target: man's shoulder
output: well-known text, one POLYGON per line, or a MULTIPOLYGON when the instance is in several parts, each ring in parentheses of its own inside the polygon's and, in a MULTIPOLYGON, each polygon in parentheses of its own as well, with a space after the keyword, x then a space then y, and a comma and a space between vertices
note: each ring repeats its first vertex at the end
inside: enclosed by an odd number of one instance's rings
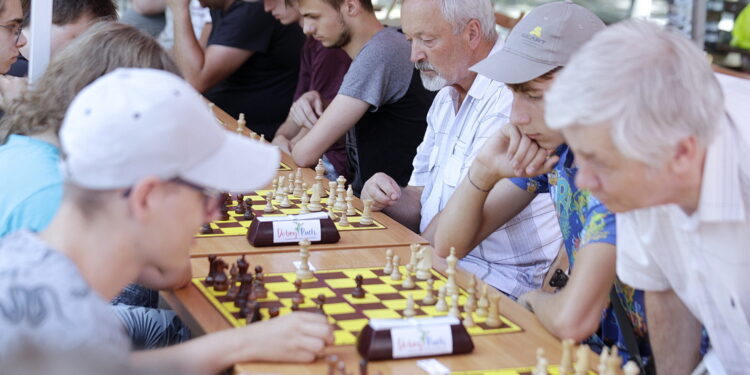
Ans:
POLYGON ((411 66, 409 58, 410 52, 410 46, 404 35, 394 28, 390 27, 385 27, 377 33, 363 46, 361 50, 353 60, 353 64, 374 63, 405 64, 411 66))

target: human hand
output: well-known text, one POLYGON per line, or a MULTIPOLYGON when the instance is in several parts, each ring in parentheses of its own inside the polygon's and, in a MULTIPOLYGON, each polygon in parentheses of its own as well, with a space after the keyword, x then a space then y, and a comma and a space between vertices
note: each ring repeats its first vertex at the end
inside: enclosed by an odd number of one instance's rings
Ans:
POLYGON ((515 301, 523 307, 532 312, 534 311, 532 305, 531 306, 531 301, 533 298, 533 296, 536 291, 530 291, 518 297, 517 301, 515 301))
POLYGON ((319 93, 316 91, 308 91, 299 97, 292 105, 290 111, 290 116, 293 122, 301 127, 312 128, 322 114, 323 112, 323 103, 319 93))
POLYGON ((391 177, 384 173, 378 172, 365 182, 362 189, 361 196, 362 199, 370 199, 374 202, 371 207, 373 211, 379 211, 394 204, 401 197, 401 188, 391 177))
POLYGON ((0 78, 0 108, 7 110, 9 107, 12 101, 21 96, 26 90, 28 86, 28 82, 27 78, 17 77, 6 75, 2 75, 0 78))
POLYGON ((305 312, 295 312, 290 314, 284 315, 269 320, 253 323, 237 330, 250 342, 243 346, 248 351, 242 361, 293 362, 311 362, 315 360, 317 355, 321 354, 326 345, 332 345, 334 341, 333 330, 326 317, 321 314, 305 312))
POLYGON ((277 135, 272 141, 271 143, 278 146, 280 150, 289 154, 291 153, 291 145, 292 147, 291 141, 284 136, 282 135, 277 135))

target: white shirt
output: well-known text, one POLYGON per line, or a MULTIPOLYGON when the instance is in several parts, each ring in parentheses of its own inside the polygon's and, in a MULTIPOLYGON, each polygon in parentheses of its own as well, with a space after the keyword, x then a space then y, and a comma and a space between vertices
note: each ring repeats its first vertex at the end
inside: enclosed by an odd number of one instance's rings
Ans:
MULTIPOLYGON (((424 139, 418 148, 413 164, 414 168, 409 185, 423 187, 421 198, 421 217, 420 230, 424 231, 431 221, 445 206, 487 138, 499 130, 509 119, 513 93, 503 84, 478 74, 459 108, 459 92, 452 87, 445 87, 438 93, 427 115, 428 125, 424 139)), ((558 253, 562 240, 554 209, 549 194, 540 194, 518 215, 489 236, 466 256, 459 261, 460 266, 496 288, 516 298, 526 292, 540 287, 551 262, 558 253)), ((499 39, 492 52, 502 48, 502 43, 499 39)))
POLYGON ((728 374, 747 373, 750 363, 750 283, 747 276, 750 270, 750 168, 746 162, 741 162, 750 150, 750 116, 747 105, 750 101, 750 83, 736 78, 718 75, 725 93, 726 109, 731 121, 723 120, 720 132, 707 150, 698 209, 690 217, 674 204, 637 210, 617 215, 617 273, 622 281, 636 288, 651 291, 673 290, 707 330, 712 346, 728 374))

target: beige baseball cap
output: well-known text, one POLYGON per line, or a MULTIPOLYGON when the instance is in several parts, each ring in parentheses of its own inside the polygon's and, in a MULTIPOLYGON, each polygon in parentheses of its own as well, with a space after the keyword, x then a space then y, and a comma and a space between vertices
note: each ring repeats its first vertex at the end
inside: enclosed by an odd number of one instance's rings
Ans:
POLYGON ((84 188, 103 190, 130 187, 142 178, 153 176, 165 179, 178 178, 200 186, 224 191, 245 192, 265 186, 276 173, 279 164, 280 154, 277 147, 261 143, 228 131, 217 125, 214 116, 200 94, 181 78, 162 70, 121 68, 99 78, 80 92, 69 106, 60 131, 60 138, 64 156, 63 168, 67 179, 84 188))
POLYGON ((530 81, 557 67, 566 65, 572 54, 599 31, 603 30, 606 26, 595 14, 585 8, 570 1, 564 1, 545 4, 535 8, 512 28, 501 50, 489 56, 472 67, 471 70, 497 81, 510 84, 517 84, 530 81))

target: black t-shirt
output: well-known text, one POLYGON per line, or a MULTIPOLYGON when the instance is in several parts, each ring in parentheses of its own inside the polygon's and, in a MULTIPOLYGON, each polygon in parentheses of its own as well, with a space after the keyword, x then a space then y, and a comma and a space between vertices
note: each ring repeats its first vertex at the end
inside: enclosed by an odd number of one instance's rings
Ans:
POLYGON ((286 118, 291 105, 297 82, 301 48, 306 38, 297 23, 285 27, 264 10, 262 2, 235 1, 227 11, 219 10, 212 10, 212 31, 207 43, 254 51, 253 55, 235 72, 207 92, 206 97, 235 118, 241 113, 245 113, 248 127, 269 139, 273 137, 277 128, 286 118))

